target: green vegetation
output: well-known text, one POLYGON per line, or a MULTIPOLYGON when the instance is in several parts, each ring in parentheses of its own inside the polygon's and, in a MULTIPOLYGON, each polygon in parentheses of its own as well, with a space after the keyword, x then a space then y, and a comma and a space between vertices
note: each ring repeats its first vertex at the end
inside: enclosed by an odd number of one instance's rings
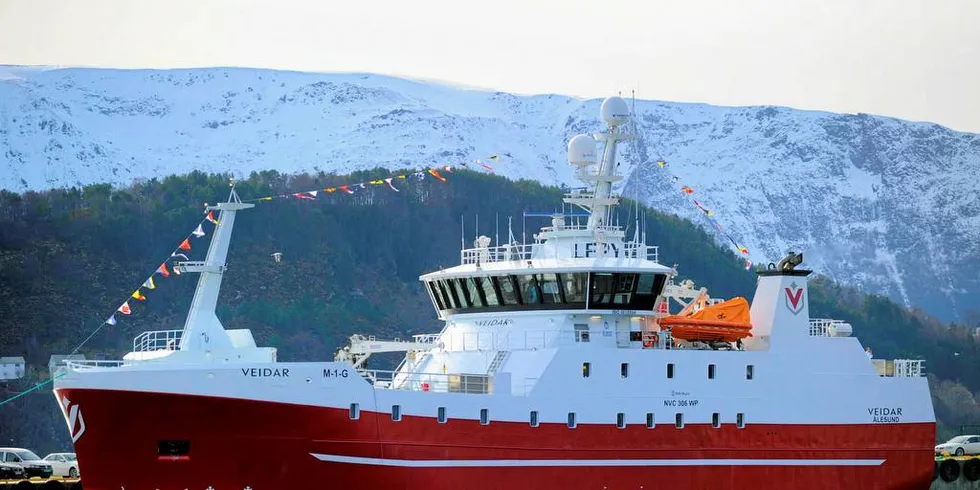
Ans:
MULTIPOLYGON (((259 344, 278 347, 280 360, 329 360, 352 332, 397 336, 435 331, 440 327, 417 278, 421 273, 458 264, 460 216, 465 216, 467 247, 474 238, 475 215, 479 214, 481 234, 495 237, 495 220, 503 237, 507 237, 507 216, 514 217, 513 233, 522 234, 522 210, 549 211, 560 205, 560 189, 464 171, 451 175, 448 185, 434 179, 395 181, 397 193, 384 186, 369 186, 353 195, 320 193, 316 201, 289 199, 262 203, 238 216, 218 313, 227 328, 250 328, 259 344), (281 263, 271 259, 274 252, 282 253, 281 263)), ((203 203, 227 197, 227 177, 196 172, 114 190, 109 185, 21 194, 0 191, 0 355, 24 355, 30 366, 29 379, 0 386, 2 399, 48 377, 48 356, 70 352, 164 261, 202 216, 203 203)), ((931 377, 937 416, 944 422, 939 437, 946 438, 960 423, 980 423, 975 393, 980 391, 979 346, 961 326, 945 325, 917 311, 908 311, 880 297, 864 295, 817 277, 811 284, 811 314, 849 320, 864 344, 873 346, 876 357, 925 357, 931 377)), ((679 265, 680 276, 710 287, 713 296, 753 295, 755 275, 744 270, 733 253, 717 246, 703 229, 676 217, 645 211, 648 240, 660 245, 661 263, 679 265)), ((157 289, 146 292, 146 302, 131 300, 133 315, 116 315, 118 325, 106 326, 79 351, 89 357, 117 358, 130 350, 132 337, 145 330, 181 329, 196 278, 171 275, 167 280, 156 275, 157 289)), ((0 445, 27 446, 41 452, 70 449, 70 441, 49 387, 0 407, 0 445)), ((330 174, 287 176, 271 171, 254 174, 237 185, 238 193, 246 199, 382 178, 390 172, 380 169, 344 177, 330 174)), ((191 258, 203 258, 209 237, 192 240, 191 258)), ((528 237, 546 222, 539 218, 527 218, 528 237)), ((621 223, 632 223, 630 202, 620 207, 621 223)))

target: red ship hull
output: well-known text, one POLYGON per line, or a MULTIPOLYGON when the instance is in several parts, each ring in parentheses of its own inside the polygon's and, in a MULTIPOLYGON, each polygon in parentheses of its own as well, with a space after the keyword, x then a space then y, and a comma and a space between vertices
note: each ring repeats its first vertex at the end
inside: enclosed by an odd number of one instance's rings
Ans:
POLYGON ((560 423, 531 428, 527 423, 493 421, 485 427, 473 420, 451 419, 444 425, 431 418, 407 416, 393 422, 389 414, 362 411, 358 420, 350 420, 347 410, 226 398, 83 389, 60 389, 58 394, 84 410, 84 431, 73 428, 85 490, 284 489, 312 488, 417 489, 654 489, 857 489, 922 490, 932 482, 935 424, 799 425, 748 424, 744 427, 688 424, 681 430, 665 423, 649 430, 644 424, 626 426, 581 424, 573 430, 560 423), (158 441, 189 441, 186 457, 159 456, 158 441))

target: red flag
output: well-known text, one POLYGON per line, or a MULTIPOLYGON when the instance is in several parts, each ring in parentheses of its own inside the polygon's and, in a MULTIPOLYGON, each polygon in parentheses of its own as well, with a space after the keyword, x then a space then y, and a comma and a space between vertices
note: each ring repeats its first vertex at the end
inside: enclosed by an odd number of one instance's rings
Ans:
POLYGON ((298 199, 315 200, 315 198, 306 193, 294 193, 293 196, 294 197, 298 199))
POLYGON ((687 186, 682 186, 681 190, 686 194, 693 194, 694 192, 695 191, 691 188, 687 186))
POLYGON ((209 211, 207 215, 206 219, 214 224, 218 224, 218 222, 213 216, 213 212, 209 211))
POLYGON ((186 239, 180 244, 179 249, 186 250, 191 250, 191 246, 188 239, 186 239))
POLYGON ((428 172, 435 177, 440 180, 444 182, 446 182, 447 179, 446 179, 440 175, 438 171, 434 169, 429 169, 428 172))
POLYGON ((158 268, 156 272, 160 274, 164 277, 169 277, 170 273, 167 268, 166 263, 162 263, 158 268))
POLYGON ((351 194, 355 193, 349 189, 348 186, 344 185, 346 186, 340 186, 339 189, 346 193, 351 194))

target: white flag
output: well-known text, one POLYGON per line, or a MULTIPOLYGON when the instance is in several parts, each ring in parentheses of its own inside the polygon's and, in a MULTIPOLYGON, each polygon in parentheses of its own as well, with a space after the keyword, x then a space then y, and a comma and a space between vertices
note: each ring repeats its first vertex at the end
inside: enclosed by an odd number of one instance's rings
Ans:
POLYGON ((199 224, 195 230, 192 233, 194 236, 199 238, 204 236, 206 234, 205 233, 202 228, 201 224, 199 224))

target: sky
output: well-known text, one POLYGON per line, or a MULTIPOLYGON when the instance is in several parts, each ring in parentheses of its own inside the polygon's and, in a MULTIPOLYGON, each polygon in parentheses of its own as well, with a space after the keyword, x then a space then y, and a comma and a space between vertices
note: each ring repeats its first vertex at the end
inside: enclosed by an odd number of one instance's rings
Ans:
POLYGON ((730 105, 769 104, 846 113, 871 113, 918 121, 932 121, 961 131, 980 132, 980 0, 658 0, 581 2, 577 0, 385 0, 342 2, 335 0, 0 0, 0 64, 151 68, 238 66, 325 72, 371 72, 523 94, 552 93, 592 98, 635 91, 637 98, 730 105))

